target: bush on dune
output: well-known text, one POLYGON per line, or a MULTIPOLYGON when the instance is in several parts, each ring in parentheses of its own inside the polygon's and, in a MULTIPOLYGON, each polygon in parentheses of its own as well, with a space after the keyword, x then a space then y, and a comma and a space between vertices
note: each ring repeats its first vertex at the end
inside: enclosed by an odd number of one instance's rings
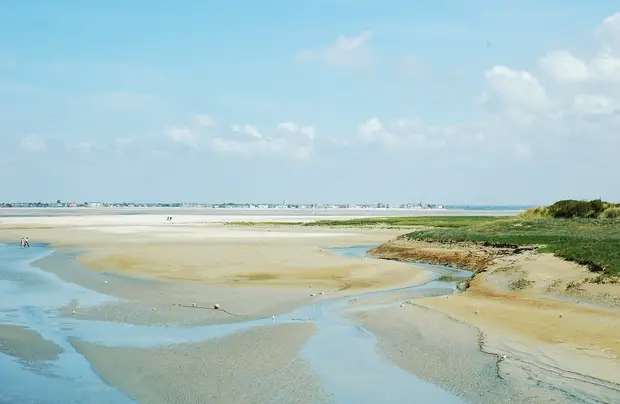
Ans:
POLYGON ((571 200, 564 200, 558 201, 551 205, 547 209, 550 216, 554 218, 562 218, 566 219, 575 218, 597 218, 606 209, 606 203, 598 199, 589 201, 571 200))
POLYGON ((543 206, 530 208, 519 215, 524 219, 544 219, 548 218, 565 219, 593 219, 597 218, 606 219, 620 219, 620 204, 606 202, 599 199, 589 201, 579 200, 560 200, 547 207, 543 206))
POLYGON ((613 207, 609 207, 603 211, 600 215, 600 218, 607 219, 620 219, 620 206, 611 206, 613 207))
POLYGON ((536 207, 530 208, 520 214, 520 216, 526 219, 532 219, 549 218, 550 214, 548 208, 544 206, 539 206, 541 207, 536 207))

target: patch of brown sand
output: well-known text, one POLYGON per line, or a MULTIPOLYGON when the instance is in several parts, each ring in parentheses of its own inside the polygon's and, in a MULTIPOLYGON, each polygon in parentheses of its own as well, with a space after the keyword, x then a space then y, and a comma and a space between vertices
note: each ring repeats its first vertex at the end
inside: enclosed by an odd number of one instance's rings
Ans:
MULTIPOLYGON (((77 256, 78 261, 89 268, 133 276, 172 280, 179 280, 240 285, 303 286, 314 284, 327 290, 362 289, 374 289, 411 284, 413 279, 424 271, 411 265, 368 259, 354 260, 333 256, 323 247, 370 244, 379 244, 396 235, 395 230, 370 229, 276 228, 265 229, 258 226, 239 227, 213 224, 194 224, 165 226, 158 223, 151 225, 129 226, 117 225, 64 227, 29 231, 30 240, 47 242, 60 247, 80 247, 87 250, 77 256)), ((0 229, 0 239, 19 239, 23 233, 0 229)))
POLYGON ((284 324, 253 329, 207 342, 155 349, 119 348, 105 347, 79 341, 72 341, 73 346, 89 360, 103 380, 127 393, 140 402, 157 403, 213 403, 230 404, 283 402, 290 403, 327 402, 319 383, 309 372, 298 358, 300 346, 317 331, 313 324, 284 324))
POLYGON ((381 245, 369 251, 371 255, 378 258, 408 262, 423 262, 438 265, 446 265, 474 271, 482 270, 486 268, 498 257, 509 253, 509 251, 497 249, 484 249, 476 246, 472 246, 461 244, 444 244, 416 241, 398 238, 381 245))
POLYGON ((477 275, 472 281, 467 291, 450 299, 432 298, 417 301, 416 304, 435 309, 479 327, 483 332, 509 346, 512 342, 527 346, 533 346, 562 368, 577 373, 581 373, 620 384, 620 313, 617 309, 587 304, 579 304, 573 300, 563 300, 548 291, 559 280, 561 285, 581 278, 588 273, 585 269, 547 254, 528 253, 506 259, 501 259, 485 272, 477 275), (513 288, 515 279, 527 281, 522 288, 513 288), (513 265, 514 276, 506 276, 506 264, 513 265))
POLYGON ((247 242, 234 240, 210 244, 178 244, 136 243, 128 245, 91 249, 78 257, 79 261, 86 267, 136 276, 144 276, 162 279, 196 281, 215 283, 267 285, 285 285, 294 286, 311 284, 332 290, 348 288, 357 289, 374 287, 379 288, 392 285, 407 284, 421 271, 410 265, 392 262, 384 262, 368 259, 353 260, 324 254, 320 250, 320 244, 330 242, 326 240, 300 240, 272 242, 247 242))

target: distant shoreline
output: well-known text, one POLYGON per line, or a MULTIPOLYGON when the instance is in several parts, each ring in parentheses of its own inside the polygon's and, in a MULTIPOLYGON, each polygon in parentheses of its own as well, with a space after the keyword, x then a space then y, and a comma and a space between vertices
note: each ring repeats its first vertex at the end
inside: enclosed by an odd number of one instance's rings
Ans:
POLYGON ((284 209, 272 208, 263 209, 259 208, 252 209, 242 208, 206 208, 184 207, 107 207, 69 208, 59 207, 29 208, 14 207, 10 208, 0 208, 0 217, 53 216, 112 215, 143 215, 154 214, 171 215, 244 216, 319 216, 323 217, 328 216, 353 217, 382 217, 405 216, 449 216, 453 215, 466 216, 512 216, 522 212, 522 209, 499 209, 495 210, 485 209, 415 209, 393 208, 366 208, 362 209, 348 208, 324 208, 306 209, 288 208, 284 209))

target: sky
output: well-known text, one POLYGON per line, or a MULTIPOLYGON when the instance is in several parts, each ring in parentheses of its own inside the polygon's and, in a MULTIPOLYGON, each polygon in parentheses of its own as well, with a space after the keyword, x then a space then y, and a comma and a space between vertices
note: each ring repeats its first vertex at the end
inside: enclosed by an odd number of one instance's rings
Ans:
POLYGON ((620 32, 620 10, 617 1, 550 0, 546 1, 437 0, 429 3, 406 0, 185 0, 181 2, 150 0, 91 2, 29 0, 2 9, 0 17, 0 201, 52 201, 255 202, 342 203, 543 204, 566 198, 620 200, 620 32))

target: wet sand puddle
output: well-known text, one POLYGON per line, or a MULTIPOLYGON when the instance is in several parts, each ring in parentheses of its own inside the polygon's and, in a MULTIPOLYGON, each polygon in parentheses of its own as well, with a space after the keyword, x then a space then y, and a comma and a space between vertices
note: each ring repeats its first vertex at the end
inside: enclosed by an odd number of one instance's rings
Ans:
MULTIPOLYGON (((368 310, 395 305, 401 302, 368 306, 359 305, 365 300, 398 294, 408 298, 455 293, 455 282, 432 281, 422 285, 399 289, 358 294, 354 296, 325 299, 276 317, 236 323, 205 326, 142 326, 112 322, 81 320, 59 316, 59 309, 76 302, 81 306, 95 306, 118 299, 64 281, 55 275, 29 264, 54 252, 45 246, 35 245, 28 249, 22 249, 18 246, 0 244, 0 325, 20 326, 35 331, 41 338, 57 345, 62 351, 55 360, 26 360, 0 353, 0 378, 2 382, 1 403, 39 402, 90 403, 95 396, 97 403, 131 403, 136 402, 104 383, 92 369, 90 363, 71 346, 70 339, 76 339, 111 347, 135 347, 144 348, 204 341, 259 326, 297 322, 312 322, 318 325, 318 331, 302 348, 301 356, 320 379, 327 394, 337 403, 413 403, 417 402, 462 403, 460 398, 433 384, 420 379, 384 359, 376 349, 376 339, 372 333, 341 315, 347 312, 368 310)), ((363 257, 371 245, 330 249, 334 254, 354 258, 363 257)), ((435 280, 444 275, 462 276, 469 273, 439 266, 423 265, 437 275, 435 280)))

